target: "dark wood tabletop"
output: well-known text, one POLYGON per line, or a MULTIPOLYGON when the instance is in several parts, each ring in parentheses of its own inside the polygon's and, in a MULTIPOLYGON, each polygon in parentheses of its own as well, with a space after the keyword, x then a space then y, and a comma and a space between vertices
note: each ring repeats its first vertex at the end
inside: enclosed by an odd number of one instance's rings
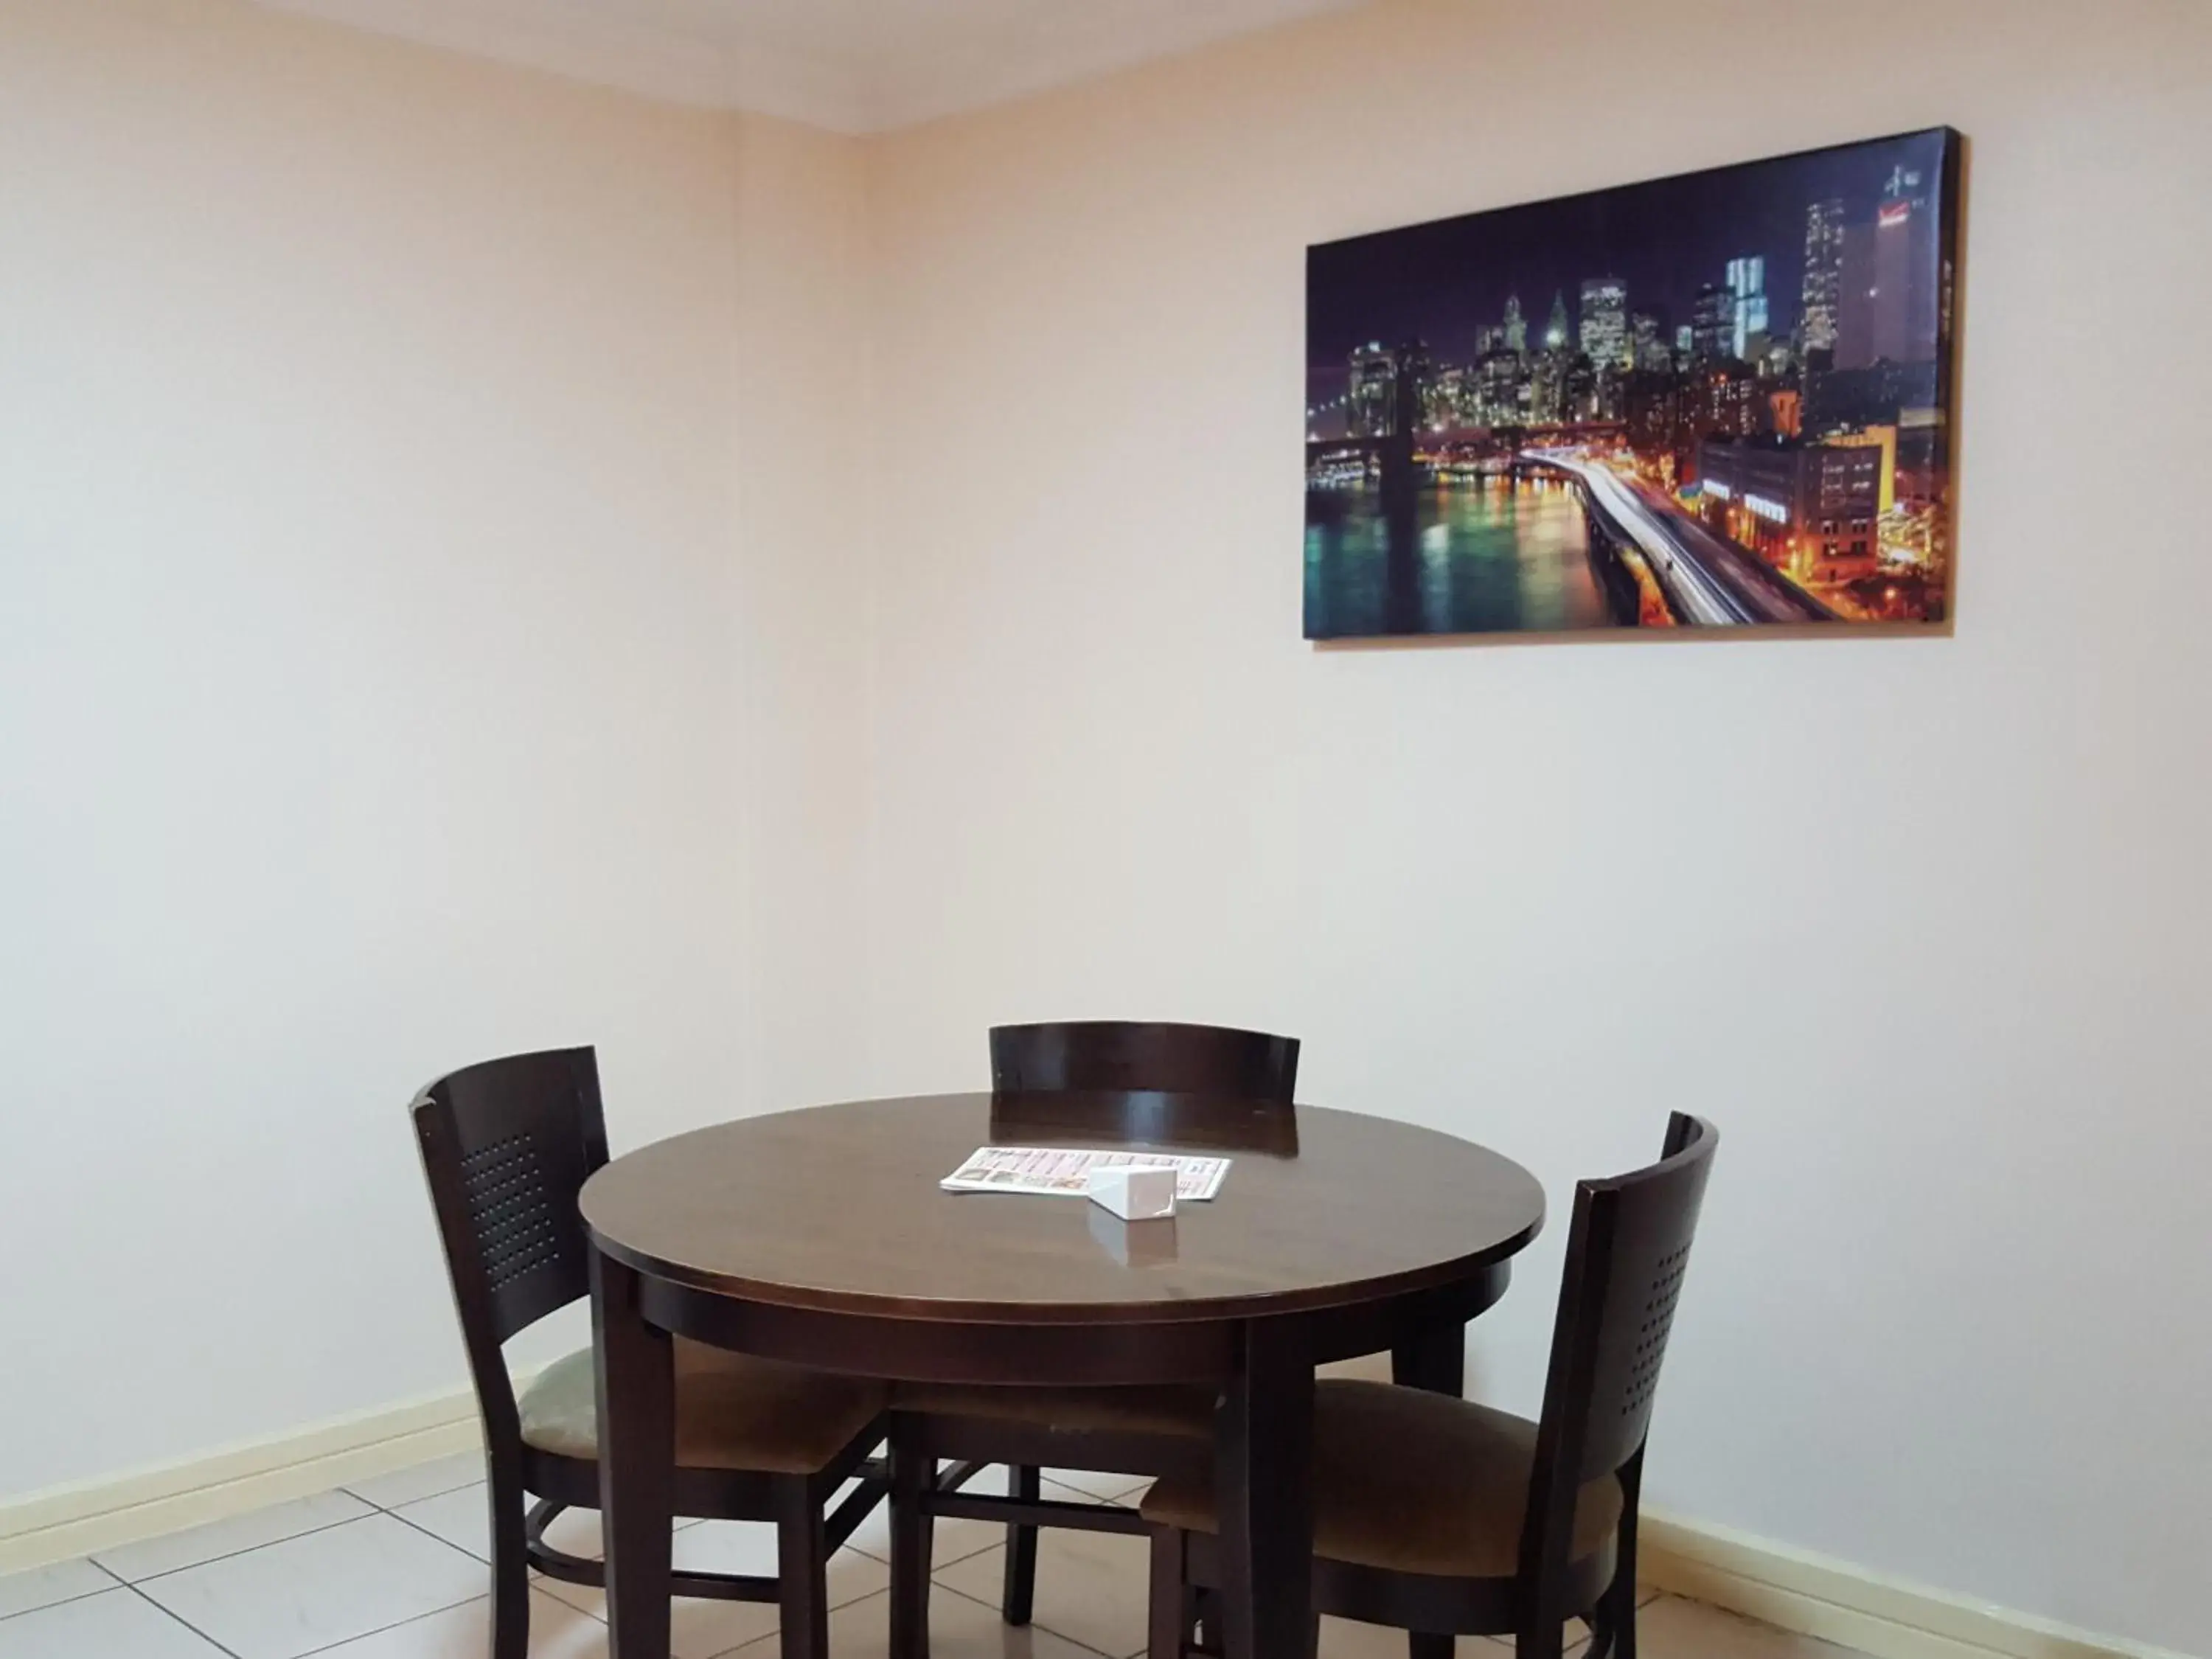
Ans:
POLYGON ((1407 1123, 1304 1105, 1286 1138, 1280 1115, 1218 1100, 1158 1097, 1152 1148, 1229 1155, 1233 1165, 1216 1198, 1182 1205, 1173 1219, 1125 1224, 1079 1196, 945 1193, 937 1183, 983 1144, 1121 1146, 1128 1142, 1084 1133, 1089 1103, 1082 1096, 1006 1097, 978 1092, 854 1103, 739 1120, 676 1137, 620 1158, 593 1176, 582 1192, 582 1212, 598 1248, 646 1276, 757 1304, 911 1320, 1091 1323, 1261 1316, 1361 1302, 1459 1279, 1523 1248, 1544 1218, 1542 1188, 1519 1164, 1472 1143, 1407 1123))

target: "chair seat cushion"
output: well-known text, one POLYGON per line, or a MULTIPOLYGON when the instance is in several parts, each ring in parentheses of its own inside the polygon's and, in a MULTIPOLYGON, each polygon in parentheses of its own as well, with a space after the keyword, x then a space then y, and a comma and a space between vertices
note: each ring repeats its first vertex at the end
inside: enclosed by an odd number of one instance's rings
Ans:
POLYGON ((1130 1385, 1083 1387, 963 1385, 916 1383, 900 1385, 894 1398, 897 1408, 937 1415, 1014 1421, 1064 1431, 1128 1433, 1203 1439, 1212 1436, 1215 1390, 1201 1385, 1130 1385))
MULTIPOLYGON (((678 1468, 727 1469, 772 1474, 811 1474, 831 1463, 884 1411, 887 1392, 880 1384, 788 1366, 678 1339, 673 1341, 676 1401, 675 1458, 678 1468)), ((518 1401, 523 1442, 542 1452, 595 1462, 599 1444, 593 1351, 586 1349, 556 1361, 528 1386, 518 1401)))
MULTIPOLYGON (((1538 1428, 1522 1418, 1448 1396, 1369 1381, 1322 1381, 1316 1387, 1313 1470, 1316 1554, 1330 1559, 1401 1572, 1458 1577, 1505 1578, 1516 1574, 1538 1428)), ((1210 1534, 1216 1530, 1215 1496, 1210 1481, 1184 1475, 1164 1479, 1153 1486, 1140 1506, 1147 1521, 1210 1534)), ((1619 1525, 1624 1497, 1617 1479, 1608 1474, 1583 1485, 1577 1502, 1571 1553, 1577 1562, 1600 1550, 1619 1525)))

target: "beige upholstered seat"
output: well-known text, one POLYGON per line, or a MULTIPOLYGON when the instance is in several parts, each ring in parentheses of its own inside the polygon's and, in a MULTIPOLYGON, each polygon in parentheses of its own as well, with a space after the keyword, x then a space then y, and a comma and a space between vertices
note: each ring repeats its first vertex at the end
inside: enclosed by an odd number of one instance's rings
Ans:
MULTIPOLYGON (((1408 1388, 1357 1381, 1324 1381, 1316 1384, 1313 1477, 1316 1554, 1328 1559, 1405 1573, 1469 1578, 1509 1578, 1516 1575, 1537 1434, 1535 1423, 1473 1403, 1408 1388)), ((1200 1533, 1216 1531, 1215 1498, 1210 1480, 1172 1475, 1156 1483, 1141 1504, 1146 1520, 1200 1533)), ((1579 1562, 1595 1553, 1613 1536, 1623 1509, 1620 1481, 1607 1474, 1583 1486, 1574 1518, 1572 1558, 1579 1562)))
MULTIPOLYGON (((676 1463, 680 1468, 806 1474, 825 1468, 885 1408, 887 1392, 876 1383, 791 1367, 697 1344, 675 1338, 676 1463)), ((586 1349, 559 1360, 541 1374, 517 1400, 524 1443, 543 1452, 596 1462, 598 1434, 593 1352, 586 1349)))
POLYGON ((1212 1436, 1215 1390, 1203 1385, 1025 1387, 980 1385, 909 1384, 898 1388, 896 1402, 900 1408, 943 1416, 991 1419, 1084 1432, 1127 1433, 1201 1438, 1212 1436))

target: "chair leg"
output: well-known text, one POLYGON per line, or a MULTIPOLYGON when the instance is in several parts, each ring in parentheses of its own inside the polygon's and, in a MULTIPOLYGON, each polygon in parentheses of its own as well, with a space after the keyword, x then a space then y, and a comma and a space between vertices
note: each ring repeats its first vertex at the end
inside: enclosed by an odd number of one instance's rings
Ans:
POLYGON ((891 1489, 890 1497, 891 1559, 890 1659, 928 1659, 933 1522, 921 1505, 924 1495, 935 1483, 935 1461, 921 1419, 895 1413, 890 1421, 890 1439, 891 1489))
POLYGON ((1617 1536, 1615 1576, 1605 1595, 1603 1624, 1611 1639, 1609 1659, 1637 1659, 1638 1530, 1643 1451, 1641 1448, 1619 1474, 1625 1500, 1617 1536))
POLYGON ((1186 1534, 1176 1528, 1156 1528, 1152 1533, 1149 1592, 1148 1644, 1146 1659, 1183 1659, 1193 1622, 1194 1602, 1186 1579, 1186 1534))
POLYGON ((526 1659, 529 1640, 529 1587, 524 1505, 526 1497, 518 1483, 504 1479, 495 1468, 488 1480, 493 1603, 491 1659, 526 1659))
POLYGON ((782 1659, 826 1659, 828 1646, 827 1550, 821 1497, 807 1477, 793 1475, 776 1479, 775 1495, 778 1534, 778 1577, 782 1659))
MULTIPOLYGON (((1035 1525, 1018 1522, 1008 1525, 1001 1613, 1006 1623, 1018 1627, 1030 1623, 1033 1608, 1038 1529, 1035 1525)), ((1009 1496, 1029 1503, 1041 1498, 1041 1471, 1036 1466, 1016 1465, 1009 1470, 1009 1496)))

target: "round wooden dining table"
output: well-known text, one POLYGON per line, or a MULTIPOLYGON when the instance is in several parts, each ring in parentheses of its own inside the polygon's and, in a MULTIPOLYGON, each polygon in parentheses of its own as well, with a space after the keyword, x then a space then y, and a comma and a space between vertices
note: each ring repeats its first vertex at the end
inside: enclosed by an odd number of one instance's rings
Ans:
MULTIPOLYGON (((1536 1235, 1545 1213, 1541 1185, 1519 1164, 1480 1146, 1423 1127, 1341 1110, 1191 1096, 977 1093, 865 1101, 750 1117, 677 1136, 613 1160, 583 1187, 599 1378, 603 1500, 611 1659, 668 1659, 673 1430, 672 1334, 775 1360, 891 1381, 1010 1384, 1210 1382, 1219 1389, 1214 1457, 1222 1521, 1222 1636, 1231 1659, 1310 1659, 1311 1503, 1309 1478, 1315 1365, 1389 1350, 1399 1382, 1459 1393, 1466 1323, 1504 1294, 1510 1259, 1536 1235), (1144 1147, 1231 1158, 1219 1194, 1157 1221, 1125 1222, 1081 1197, 945 1192, 939 1182, 982 1146, 1144 1147)), ((891 1647, 896 1659, 926 1654, 927 1581, 902 1585, 895 1547, 891 1647)))

